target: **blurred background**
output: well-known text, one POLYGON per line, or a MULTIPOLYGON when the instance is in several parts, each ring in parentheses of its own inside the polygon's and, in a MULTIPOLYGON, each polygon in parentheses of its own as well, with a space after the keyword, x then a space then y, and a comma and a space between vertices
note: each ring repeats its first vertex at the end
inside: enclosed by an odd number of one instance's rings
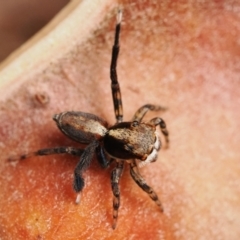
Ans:
POLYGON ((21 45, 37 32, 49 22, 70 0, 50 0, 52 1, 44 0, 0 0, 0 62, 4 60, 7 56, 21 45))

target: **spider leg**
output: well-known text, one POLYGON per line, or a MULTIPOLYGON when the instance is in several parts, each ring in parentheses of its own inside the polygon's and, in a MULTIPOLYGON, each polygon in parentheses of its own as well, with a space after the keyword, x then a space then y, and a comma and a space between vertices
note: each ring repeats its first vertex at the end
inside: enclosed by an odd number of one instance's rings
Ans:
POLYGON ((143 178, 140 174, 138 170, 137 163, 136 165, 136 160, 133 160, 130 164, 130 173, 133 179, 142 190, 146 192, 153 201, 159 206, 161 211, 163 212, 163 207, 157 195, 153 189, 148 185, 147 184, 143 178))
POLYGON ((112 55, 110 69, 111 87, 112 91, 112 95, 114 107, 115 114, 117 122, 122 122, 123 116, 123 110, 121 96, 120 87, 118 82, 117 73, 116 66, 117 68, 117 62, 119 50, 120 49, 119 44, 119 37, 121 25, 121 23, 122 13, 120 9, 117 16, 117 22, 115 30, 115 37, 114 44, 112 48, 112 55))
POLYGON ((79 203, 80 201, 80 193, 84 186, 84 180, 82 176, 83 171, 84 171, 88 168, 90 164, 96 149, 98 147, 99 143, 96 139, 95 141, 91 142, 84 150, 76 167, 75 166, 74 175, 73 186, 74 190, 78 193, 76 201, 76 203, 79 203))
POLYGON ((114 160, 112 159, 109 160, 104 152, 103 148, 101 148, 103 147, 99 145, 96 149, 96 153, 97 157, 99 163, 103 169, 107 168, 111 163, 114 160))
POLYGON ((111 183, 113 195, 114 195, 113 200, 113 223, 112 228, 115 229, 116 227, 118 216, 118 211, 120 204, 120 196, 119 181, 123 171, 124 162, 119 160, 118 159, 116 167, 113 169, 111 177, 111 183))
POLYGON ((151 111, 164 111, 168 108, 162 107, 164 106, 160 106, 149 104, 147 104, 143 106, 138 109, 134 115, 132 119, 132 121, 134 121, 141 122, 146 113, 150 110, 151 111))
POLYGON ((26 154, 21 155, 19 156, 15 156, 8 158, 8 161, 13 162, 11 161, 16 161, 23 160, 27 158, 29 158, 35 156, 41 156, 57 154, 63 154, 65 153, 70 154, 76 156, 81 156, 84 150, 82 149, 71 147, 55 147, 53 148, 49 148, 37 150, 37 151, 26 154))
POLYGON ((155 126, 159 125, 162 133, 164 135, 166 143, 166 148, 168 148, 169 142, 169 137, 168 139, 169 134, 165 124, 164 120, 158 117, 156 117, 149 121, 149 123, 155 125, 155 126))

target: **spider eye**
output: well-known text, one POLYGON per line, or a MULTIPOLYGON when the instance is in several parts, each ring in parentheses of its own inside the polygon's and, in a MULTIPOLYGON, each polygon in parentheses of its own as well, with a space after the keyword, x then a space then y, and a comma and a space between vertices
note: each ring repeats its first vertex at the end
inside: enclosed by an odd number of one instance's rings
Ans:
POLYGON ((131 124, 132 127, 135 127, 139 125, 139 122, 137 121, 133 121, 131 124))

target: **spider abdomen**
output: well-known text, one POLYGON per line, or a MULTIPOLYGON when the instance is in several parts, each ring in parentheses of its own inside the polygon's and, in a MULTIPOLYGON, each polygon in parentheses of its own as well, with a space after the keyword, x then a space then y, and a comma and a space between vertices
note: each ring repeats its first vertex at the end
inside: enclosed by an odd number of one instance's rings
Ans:
POLYGON ((132 122, 123 122, 117 124, 110 128, 104 137, 103 142, 105 151, 112 157, 123 159, 129 159, 136 158, 144 161, 148 156, 155 148, 156 142, 157 137, 155 133, 155 126, 149 125, 151 124, 132 122))
POLYGON ((83 143, 87 144, 93 141, 94 140, 102 138, 106 133, 107 131, 107 122, 104 120, 93 114, 81 112, 76 112, 73 111, 69 112, 64 112, 59 114, 55 114, 53 117, 57 124, 59 129, 66 135, 72 139, 81 143, 83 143))

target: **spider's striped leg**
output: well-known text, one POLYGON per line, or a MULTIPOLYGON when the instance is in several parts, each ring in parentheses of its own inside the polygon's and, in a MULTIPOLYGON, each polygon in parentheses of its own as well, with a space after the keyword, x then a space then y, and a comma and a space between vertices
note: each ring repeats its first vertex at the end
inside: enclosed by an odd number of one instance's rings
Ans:
POLYGON ((114 197, 113 198, 113 223, 112 228, 115 229, 116 227, 118 216, 118 211, 120 204, 120 196, 119 181, 123 171, 124 162, 120 160, 116 160, 117 162, 117 164, 115 168, 113 169, 111 177, 111 184, 114 197))
POLYGON ((159 125, 162 133, 164 135, 166 143, 166 148, 168 148, 169 142, 169 137, 168 139, 169 134, 165 123, 164 120, 158 117, 156 117, 149 121, 149 123, 154 125, 155 126, 159 125))
POLYGON ((29 158, 35 156, 41 156, 57 154, 63 154, 65 153, 70 154, 76 156, 81 156, 84 150, 82 149, 71 147, 56 147, 52 148, 49 148, 37 150, 36 152, 32 152, 27 154, 25 154, 18 156, 11 157, 7 160, 10 161, 16 161, 23 160, 27 158, 29 158))
POLYGON ((100 143, 96 140, 92 142, 91 142, 84 150, 76 167, 75 166, 74 175, 73 186, 74 190, 78 193, 76 200, 76 204, 80 202, 80 193, 82 190, 84 186, 84 180, 82 176, 82 174, 89 166, 94 155, 95 151, 99 144, 100 143))
POLYGON ((163 212, 163 208, 161 203, 157 195, 153 189, 148 185, 147 184, 143 178, 140 174, 137 167, 136 160, 133 160, 130 165, 130 173, 133 179, 142 190, 146 192, 155 203, 159 206, 161 211, 163 212))
POLYGON ((134 121, 141 122, 146 113, 150 110, 151 111, 164 111, 168 108, 166 108, 162 106, 155 105, 149 104, 147 104, 143 106, 138 109, 134 115, 132 119, 132 121, 134 121))
POLYGON ((122 13, 120 9, 117 16, 117 22, 115 32, 115 37, 114 44, 112 48, 112 56, 110 68, 111 87, 112 91, 112 95, 115 113, 116 119, 118 123, 121 122, 122 122, 123 116, 123 112, 121 95, 119 83, 118 84, 117 72, 116 67, 117 69, 117 62, 119 50, 120 49, 119 44, 119 37, 121 25, 121 23, 122 13))

